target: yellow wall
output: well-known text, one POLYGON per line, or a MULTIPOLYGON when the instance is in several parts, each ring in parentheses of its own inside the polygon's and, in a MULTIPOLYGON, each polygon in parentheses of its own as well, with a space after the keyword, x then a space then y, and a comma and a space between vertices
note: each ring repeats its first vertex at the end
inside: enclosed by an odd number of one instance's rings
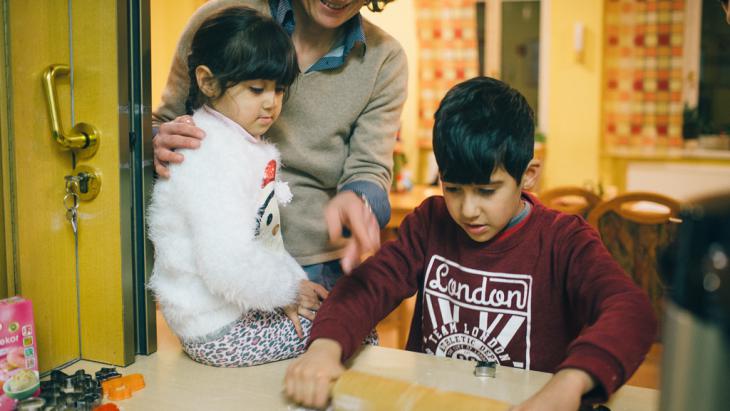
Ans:
POLYGON ((603 0, 551 0, 549 15, 549 63, 548 86, 549 90, 548 105, 547 156, 543 179, 543 189, 563 185, 583 185, 587 180, 595 184, 599 177, 599 162, 601 134, 602 53, 603 37, 603 0), (581 21, 585 28, 584 52, 581 60, 577 57, 573 47, 574 24, 581 21))
POLYGON ((383 12, 373 13, 363 7, 362 12, 364 17, 397 39, 403 47, 407 55, 409 76, 408 77, 408 97, 405 104, 402 116, 401 140, 408 160, 407 168, 412 171, 414 179, 418 166, 417 134, 418 120, 418 42, 416 32, 416 14, 414 0, 399 0, 387 5, 383 12))
MULTIPOLYGON (((549 49, 548 102, 547 159, 543 177, 543 187, 547 188, 562 185, 583 185, 587 180, 594 184, 598 182, 601 139, 602 52, 603 38, 603 0, 551 0, 549 4, 549 49), (584 52, 582 58, 578 58, 573 48, 574 24, 582 21, 585 28, 584 52)), ((418 49, 415 0, 399 0, 388 5, 383 13, 372 13, 364 8, 362 15, 399 40, 406 52, 409 66, 409 79, 408 96, 402 117, 402 141, 409 163, 407 167, 414 173, 418 170, 417 130, 418 120, 418 49)), ((151 3, 152 32, 152 105, 156 106, 165 83, 177 40, 188 18, 205 0, 156 0, 151 3)))
MULTIPOLYGON (((543 187, 552 187, 560 185, 583 185, 587 180, 596 185, 599 179, 599 162, 601 142, 601 119, 603 24, 603 0, 550 0, 549 5, 549 54, 548 101, 547 160, 543 178, 543 187), (581 21, 585 28, 584 53, 579 59, 573 49, 574 25, 581 21)), ((416 133, 418 121, 418 43, 416 33, 416 19, 415 0, 399 0, 388 5, 383 13, 362 12, 364 16, 398 39, 406 51, 409 65, 409 94, 402 118, 402 138, 409 161, 409 167, 414 173, 417 169, 417 145, 416 133)))
POLYGON ((187 21, 192 14, 206 0, 156 0, 150 1, 151 39, 151 80, 152 91, 151 102, 154 110, 160 102, 160 96, 166 82, 172 60, 179 37, 187 21))

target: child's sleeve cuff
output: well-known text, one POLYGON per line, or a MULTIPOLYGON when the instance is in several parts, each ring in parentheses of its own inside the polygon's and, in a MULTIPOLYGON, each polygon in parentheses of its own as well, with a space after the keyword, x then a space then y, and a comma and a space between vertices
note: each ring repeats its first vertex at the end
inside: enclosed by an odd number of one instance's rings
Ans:
POLYGON ((313 327, 307 345, 307 349, 314 340, 321 338, 331 339, 337 341, 342 346, 342 354, 341 361, 344 362, 351 357, 358 347, 359 346, 353 342, 356 340, 352 334, 347 330, 350 328, 332 319, 325 319, 327 320, 317 322, 315 327, 313 327))
POLYGON ((581 345, 571 348, 567 358, 556 368, 555 372, 567 368, 573 368, 583 370, 593 377, 596 382, 594 389, 584 395, 584 401, 589 402, 605 402, 624 382, 624 373, 622 365, 608 352, 600 348, 589 345, 581 345))

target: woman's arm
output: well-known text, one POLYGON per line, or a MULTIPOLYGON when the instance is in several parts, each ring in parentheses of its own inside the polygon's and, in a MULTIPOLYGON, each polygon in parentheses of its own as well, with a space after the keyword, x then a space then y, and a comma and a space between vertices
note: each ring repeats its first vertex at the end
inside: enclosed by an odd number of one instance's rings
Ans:
POLYGON ((386 44, 393 48, 381 66, 369 101, 353 125, 349 143, 349 154, 345 161, 342 176, 338 184, 339 192, 329 203, 325 210, 330 238, 337 241, 344 226, 352 232, 352 238, 341 260, 344 272, 348 272, 359 263, 361 255, 374 252, 379 246, 379 228, 384 228, 390 218, 390 207, 388 195, 392 177, 392 160, 396 134, 400 126, 400 117, 407 94, 407 63, 405 54, 401 47, 392 39, 386 44), (348 194, 353 191, 360 199, 348 194), (366 205, 361 199, 367 199, 366 205))

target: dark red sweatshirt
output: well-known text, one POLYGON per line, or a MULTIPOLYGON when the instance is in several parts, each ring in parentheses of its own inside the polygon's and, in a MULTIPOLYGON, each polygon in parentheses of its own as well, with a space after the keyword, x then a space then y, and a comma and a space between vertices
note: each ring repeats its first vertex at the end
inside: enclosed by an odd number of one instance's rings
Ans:
POLYGON ((595 231, 580 217, 566 215, 547 208, 526 194, 523 198, 533 204, 531 214, 517 227, 485 243, 475 242, 451 219, 441 196, 428 198, 402 222, 397 240, 384 244, 378 253, 359 266, 351 275, 341 278, 321 307, 313 326, 310 341, 320 338, 332 338, 343 346, 343 359, 349 358, 374 326, 406 298, 417 292, 417 302, 407 345, 408 350, 471 360, 491 360, 505 366, 551 372, 570 367, 585 370, 600 384, 590 397, 604 400, 629 378, 643 360, 655 336, 656 322, 647 295, 636 286, 609 254, 595 231))

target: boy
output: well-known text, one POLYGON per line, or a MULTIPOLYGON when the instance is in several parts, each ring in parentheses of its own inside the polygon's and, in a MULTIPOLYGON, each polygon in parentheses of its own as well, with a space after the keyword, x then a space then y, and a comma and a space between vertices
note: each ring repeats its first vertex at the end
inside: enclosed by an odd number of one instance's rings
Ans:
POLYGON ((497 361, 501 365, 556 373, 548 383, 517 409, 578 410, 583 394, 588 401, 605 400, 639 367, 655 336, 656 324, 647 296, 635 285, 608 253, 596 232, 579 217, 566 215, 546 208, 524 190, 530 189, 538 179, 540 163, 533 159, 534 133, 533 113, 522 95, 498 80, 482 77, 463 82, 448 92, 435 115, 433 146, 443 186, 443 195, 427 199, 402 222, 397 240, 388 243, 349 276, 342 278, 321 307, 313 324, 310 349, 290 366, 286 377, 286 393, 294 400, 310 406, 323 406, 327 399, 328 384, 343 372, 342 362, 351 356, 371 329, 405 298, 417 293, 417 301, 407 346, 408 350, 471 360, 497 361))

